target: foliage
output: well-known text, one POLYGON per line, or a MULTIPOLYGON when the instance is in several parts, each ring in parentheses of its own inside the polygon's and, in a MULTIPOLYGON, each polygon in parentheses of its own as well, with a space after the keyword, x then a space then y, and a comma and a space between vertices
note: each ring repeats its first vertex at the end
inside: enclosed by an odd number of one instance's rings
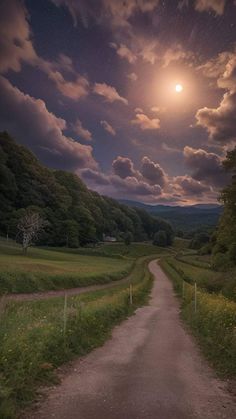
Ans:
POLYGON ((160 230, 165 230, 168 237, 168 241, 170 245, 173 237, 173 231, 169 223, 148 213, 144 210, 131 208, 107 197, 101 196, 97 193, 89 190, 77 175, 59 170, 51 170, 42 166, 33 154, 24 147, 16 144, 7 133, 0 133, 0 198, 1 202, 0 215, 0 234, 15 238, 17 231, 17 224, 22 215, 22 209, 34 209, 49 223, 39 243, 50 246, 63 246, 74 247, 83 246, 89 243, 95 243, 102 240, 103 234, 114 236, 120 240, 124 234, 132 234, 134 241, 152 240, 155 233, 160 230))
POLYGON ((39 239, 39 235, 47 224, 45 220, 41 217, 39 213, 30 211, 29 210, 25 212, 25 213, 20 219, 18 223, 17 228, 19 234, 17 238, 21 240, 24 254, 26 254, 27 251, 29 247, 33 244, 39 239))
POLYGON ((213 249, 214 259, 214 264, 217 269, 221 270, 227 269, 227 264, 229 267, 236 264, 236 254, 235 250, 236 246, 236 148, 233 150, 228 152, 224 164, 225 168, 230 172, 232 176, 230 184, 222 191, 221 196, 221 200, 224 204, 224 212, 220 220, 217 230, 216 234, 216 238, 213 249))
POLYGON ((0 350, 0 418, 14 418, 19 410, 19 406, 27 404, 35 395, 37 387, 43 383, 55 380, 54 368, 75 356, 83 355, 103 343, 110 333, 112 327, 132 313, 139 306, 146 302, 152 283, 152 278, 147 268, 148 258, 137 261, 129 279, 133 284, 133 305, 129 305, 129 284, 121 285, 111 290, 101 291, 68 298, 68 304, 66 313, 67 319, 67 326, 65 331, 63 321, 63 310, 64 302, 62 298, 24 303, 8 303, 0 319, 1 326, 0 331, 0 339, 1 343, 0 350))
POLYGON ((200 290, 197 293, 197 312, 194 311, 194 287, 186 282, 183 296, 183 278, 171 265, 167 260, 161 260, 162 267, 173 281, 175 288, 179 295, 183 298, 182 303, 182 313, 185 320, 191 327, 198 338, 205 353, 210 361, 212 362, 219 372, 229 376, 236 376, 236 337, 235 333, 236 325, 236 303, 231 301, 220 295, 209 294, 200 290))
POLYGON ((124 242, 126 246, 129 246, 131 243, 133 239, 133 237, 131 233, 129 232, 127 232, 124 237, 124 242))
POLYGON ((167 245, 167 236, 165 231, 163 230, 161 230, 156 233, 155 232, 153 243, 153 245, 164 247, 168 246, 167 245))

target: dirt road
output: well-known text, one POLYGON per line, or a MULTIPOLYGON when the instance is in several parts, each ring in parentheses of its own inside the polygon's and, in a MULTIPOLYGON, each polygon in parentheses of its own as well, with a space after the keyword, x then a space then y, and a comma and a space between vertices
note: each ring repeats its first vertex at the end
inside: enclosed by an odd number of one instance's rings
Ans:
POLYGON ((226 385, 214 377, 213 373, 201 356, 192 338, 185 330, 180 320, 178 303, 174 295, 170 281, 155 262, 151 262, 149 267, 156 277, 149 306, 138 309, 134 315, 115 328, 111 339, 102 347, 95 350, 83 359, 75 362, 62 376, 62 381, 61 385, 50 390, 48 399, 34 412, 24 417, 28 419, 159 419, 215 419, 219 418, 230 419, 236 418, 236 405, 232 395, 226 391, 226 385))

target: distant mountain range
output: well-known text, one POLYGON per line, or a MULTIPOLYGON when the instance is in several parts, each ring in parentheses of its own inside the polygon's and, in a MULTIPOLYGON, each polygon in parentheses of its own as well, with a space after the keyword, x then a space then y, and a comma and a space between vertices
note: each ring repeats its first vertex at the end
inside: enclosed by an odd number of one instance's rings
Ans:
POLYGON ((140 202, 127 200, 120 200, 121 203, 129 206, 143 209, 153 215, 156 215, 160 217, 169 221, 176 230, 181 229, 179 230, 187 231, 199 229, 211 228, 216 226, 218 222, 219 218, 223 211, 223 206, 216 204, 198 204, 190 206, 178 206, 160 205, 162 204, 155 205, 145 204, 140 202))

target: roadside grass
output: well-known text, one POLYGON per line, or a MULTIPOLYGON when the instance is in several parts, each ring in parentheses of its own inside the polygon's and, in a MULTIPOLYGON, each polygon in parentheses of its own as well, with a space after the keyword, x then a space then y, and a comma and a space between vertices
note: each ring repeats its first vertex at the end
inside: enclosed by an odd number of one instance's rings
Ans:
POLYGON ((236 303, 228 299, 221 295, 211 294, 198 289, 197 294, 197 309, 195 313, 194 294, 194 286, 187 282, 183 281, 183 276, 179 273, 168 259, 162 259, 160 263, 162 268, 173 282, 175 290, 182 300, 182 315, 184 319, 193 331, 199 342, 206 356, 219 373, 228 377, 236 377, 236 303))
POLYGON ((111 281, 120 279, 125 276, 131 271, 134 260, 126 258, 117 258, 82 255, 67 251, 63 251, 47 250, 34 247, 29 249, 28 256, 23 256, 21 247, 11 243, 3 243, 1 240, 0 245, 0 294, 42 291, 77 287, 95 284, 103 284, 111 281))
POLYGON ((11 419, 16 417, 20 409, 28 405, 35 397, 39 386, 56 380, 55 368, 74 357, 83 355, 100 345, 108 338, 113 327, 135 311, 137 307, 146 303, 152 284, 152 276, 148 270, 147 264, 155 256, 150 256, 136 261, 127 284, 121 284, 112 289, 102 290, 68 298, 66 308, 64 298, 51 299, 40 301, 18 303, 1 300, 0 309, 0 402, 0 419, 11 419), (132 284, 133 292, 133 305, 130 304, 129 289, 129 284, 132 284))
POLYGON ((117 258, 129 258, 136 259, 140 257, 158 253, 167 253, 165 248, 155 246, 149 243, 133 243, 128 246, 122 243, 105 243, 93 248, 89 247, 83 247, 76 249, 63 249, 63 250, 59 248, 55 249, 60 252, 61 251, 67 251, 74 254, 95 256, 99 256, 117 258))
POLYGON ((209 255, 199 255, 195 252, 191 254, 187 254, 184 252, 183 254, 179 253, 176 257, 178 260, 200 268, 210 269, 211 267, 211 256, 209 255))
MULTIPOLYGON (((200 288, 210 293, 214 293, 221 294, 227 298, 236 302, 236 274, 235 269, 227 272, 217 272, 212 269, 207 268, 203 267, 203 263, 199 262, 200 266, 198 266, 198 259, 195 260, 194 256, 191 256, 194 266, 190 262, 190 257, 186 257, 180 260, 177 255, 177 258, 169 258, 168 262, 177 273, 181 276, 183 280, 191 284, 197 283, 200 288), (188 261, 184 260, 188 258, 188 261)), ((196 258, 198 258, 197 254, 196 258)))

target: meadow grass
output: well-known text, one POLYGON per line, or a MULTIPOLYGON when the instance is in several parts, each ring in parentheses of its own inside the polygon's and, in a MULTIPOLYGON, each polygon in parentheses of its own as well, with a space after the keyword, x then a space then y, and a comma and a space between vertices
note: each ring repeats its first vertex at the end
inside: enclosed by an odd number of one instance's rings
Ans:
POLYGON ((202 260, 199 261, 199 255, 193 256, 185 256, 184 259, 177 257, 173 258, 169 258, 169 263, 172 267, 182 278, 182 279, 191 284, 197 283, 200 288, 210 293, 216 293, 221 294, 226 297, 236 302, 236 274, 235 270, 231 270, 227 272, 217 272, 212 269, 204 267, 202 260))
POLYGON ((123 258, 107 257, 82 255, 67 251, 62 251, 48 250, 37 248, 30 248, 27 256, 24 256, 20 247, 13 244, 4 243, 0 242, 0 294, 41 291, 53 289, 58 289, 69 288, 102 283, 106 283, 113 280, 117 280, 125 276, 131 271, 133 263, 133 259, 123 258))
POLYGON ((182 314, 184 319, 191 328, 196 336, 205 354, 209 360, 214 366, 219 373, 229 377, 236 377, 236 303, 228 299, 221 295, 210 294, 200 289, 197 292, 197 309, 195 313, 194 292, 194 286, 187 282, 183 281, 183 276, 179 273, 168 259, 163 259, 160 263, 162 268, 173 282, 176 291, 182 300, 182 314), (184 292, 183 289, 183 282, 184 284, 184 292))
POLYGON ((136 308, 146 302, 152 285, 152 277, 147 267, 147 262, 155 256, 138 259, 129 277, 129 282, 125 285, 121 284, 112 289, 102 290, 68 298, 66 311, 64 305, 64 298, 58 298, 39 301, 19 303, 2 301, 0 320, 1 325, 0 330, 0 419, 11 419, 16 417, 16 413, 20 407, 25 406, 35 397, 38 386, 55 380, 55 368, 76 356, 83 355, 104 342, 110 334, 112 327, 134 312, 136 308), (133 285, 133 304, 131 305, 129 299, 129 283, 133 285))

